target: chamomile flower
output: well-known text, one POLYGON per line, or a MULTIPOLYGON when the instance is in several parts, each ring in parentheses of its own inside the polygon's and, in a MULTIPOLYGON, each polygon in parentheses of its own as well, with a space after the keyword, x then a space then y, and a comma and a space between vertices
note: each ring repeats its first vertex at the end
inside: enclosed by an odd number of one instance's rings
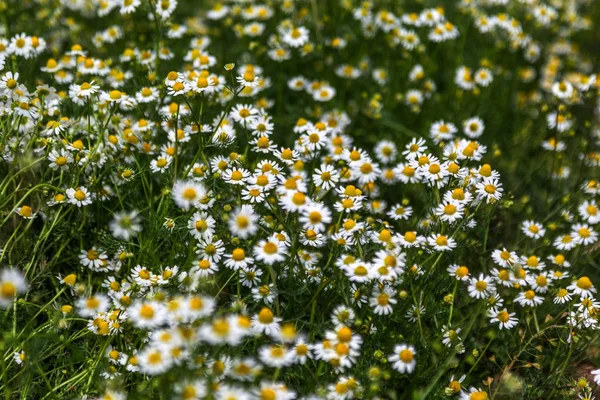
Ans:
MULTIPOLYGON (((465 266, 464 265, 452 264, 447 268, 447 272, 451 275, 450 276, 455 278, 458 280, 462 281, 466 281, 470 279, 470 274, 469 269, 465 266)), ((481 283, 479 287, 483 286, 481 283)))
POLYGON ((172 190, 172 196, 174 201, 177 206, 186 210, 193 208, 197 208, 201 202, 207 197, 207 191, 204 185, 195 181, 176 181, 172 190))
POLYGON ((414 347, 410 345, 405 344, 401 344, 394 347, 394 351, 392 355, 388 357, 388 361, 393 362, 392 367, 396 370, 401 373, 411 373, 414 371, 416 364, 415 356, 416 354, 414 347))
POLYGON ((396 204, 391 206, 389 210, 386 214, 394 220, 407 220, 412 216, 413 212, 413 207, 400 204, 396 204))
POLYGON ((427 244, 435 250, 438 251, 452 251, 456 246, 456 241, 451 237, 441 234, 436 234, 434 233, 427 238, 427 244))
POLYGON ((543 297, 537 295, 535 291, 531 290, 527 290, 527 291, 519 293, 514 300, 518 303, 523 307, 528 306, 533 307, 543 303, 543 297))
POLYGON ((210 239, 214 235, 216 222, 214 218, 205 212, 195 212, 188 222, 188 228, 191 235, 197 240, 210 239))
POLYGON ((559 99, 564 100, 569 98, 573 95, 574 91, 573 85, 569 82, 565 80, 559 82, 555 82, 552 86, 552 94, 559 99))
POLYGON ((556 304, 564 304, 571 301, 572 299, 571 293, 566 289, 564 288, 559 288, 556 293, 553 302, 556 304))
POLYGON ((323 232, 326 228, 327 224, 331 223, 332 219, 331 212, 327 207, 320 203, 313 202, 303 209, 300 218, 299 216, 299 221, 303 223, 304 229, 310 229, 319 232, 323 232))
POLYGON ((588 223, 594 225, 600 223, 600 209, 596 201, 585 200, 578 208, 579 215, 588 223))
POLYGON ((495 287, 493 281, 491 277, 481 274, 476 278, 470 278, 468 290, 470 296, 474 298, 479 299, 487 298, 495 292, 495 287))
POLYGON ((463 122, 463 130, 466 136, 472 139, 476 139, 482 135, 484 131, 485 126, 482 120, 478 117, 474 117, 468 119, 463 122))
POLYGON ((282 242, 275 238, 271 238, 267 240, 260 240, 254 248, 254 256, 255 260, 260 261, 268 265, 272 265, 275 263, 281 262, 285 260, 287 255, 287 250, 286 246, 282 242))
POLYGON ((112 235, 116 238, 121 238, 128 241, 130 238, 135 237, 138 233, 142 231, 142 227, 139 215, 137 211, 133 210, 131 211, 122 211, 115 214, 113 219, 109 225, 112 235))
POLYGON ((486 400, 490 397, 488 397, 488 393, 484 390, 478 388, 472 387, 470 387, 468 392, 462 391, 460 395, 460 400, 486 400))
POLYGON ((30 206, 26 205, 24 205, 20 207, 17 207, 14 211, 16 214, 25 219, 32 219, 36 218, 37 215, 30 206))
POLYGON ((148 346, 141 351, 141 352, 137 354, 136 358, 141 372, 148 375, 157 375, 166 372, 173 365, 173 360, 169 353, 160 348, 148 346))
POLYGON ((228 224, 230 230, 232 234, 242 239, 246 239, 254 235, 258 231, 258 226, 256 223, 258 220, 258 215, 254 211, 253 207, 249 205, 243 205, 231 213, 228 224))
POLYGON ((476 188, 477 198, 484 200, 488 203, 493 203, 501 199, 503 191, 502 184, 495 178, 484 178, 482 182, 476 184, 476 188))
POLYGON ((66 193, 68 198, 68 202, 79 207, 83 207, 88 205, 92 203, 93 195, 89 193, 88 189, 81 187, 67 189, 66 193))
POLYGON ((48 159, 50 162, 49 167, 56 170, 60 170, 68 168, 69 165, 73 163, 74 159, 71 153, 61 149, 60 151, 54 150, 48 155, 48 159))
POLYGON ((225 254, 225 258, 226 260, 224 264, 226 267, 234 270, 245 269, 249 265, 254 263, 254 259, 247 256, 245 251, 241 248, 236 248, 229 254, 225 254))
POLYGON ((370 306, 374 308, 373 313, 380 315, 386 315, 391 314, 393 310, 392 306, 398 302, 394 297, 397 293, 391 289, 383 289, 385 290, 376 291, 373 296, 370 300, 370 306))
POLYGON ((594 243, 598 240, 598 233, 592 228, 586 224, 574 224, 572 227, 571 237, 572 236, 574 242, 581 245, 588 245, 594 243))
POLYGON ((140 301, 135 303, 130 307, 128 309, 128 314, 131 321, 136 327, 150 329, 159 327, 166 321, 167 315, 167 311, 162 303, 151 301, 140 301))
POLYGON ((447 202, 447 201, 440 204, 436 209, 436 214, 441 220, 445 222, 452 223, 462 218, 464 214, 464 206, 459 203, 447 202))
POLYGON ((460 343, 461 339, 459 335, 461 331, 461 328, 452 329, 448 326, 444 326, 442 330, 444 332, 443 335, 443 341, 442 339, 443 344, 447 346, 448 347, 452 347, 460 343))
POLYGON ((513 317, 517 314, 515 313, 510 313, 505 309, 500 310, 494 309, 488 310, 488 314, 491 323, 499 323, 499 329, 511 329, 518 324, 518 319, 513 317))
POLYGON ((328 190, 334 187, 339 182, 340 176, 339 172, 331 165, 322 164, 320 168, 315 169, 314 173, 312 177, 315 186, 320 188, 324 190, 328 190))
POLYGON ((534 239, 538 239, 544 236, 546 231, 541 224, 531 220, 527 220, 522 223, 521 229, 524 234, 529 237, 534 239))
POLYGON ((281 329, 280 325, 281 319, 277 317, 275 317, 271 309, 267 307, 263 307, 257 315, 252 318, 252 326, 254 331, 258 333, 263 333, 273 337, 277 337, 281 329))
POLYGON ((511 266, 516 262, 517 262, 519 258, 515 252, 508 251, 505 247, 501 250, 494 250, 492 253, 492 258, 495 263, 503 268, 507 268, 511 266))
POLYGON ((107 296, 98 293, 91 296, 79 298, 76 302, 76 307, 80 316, 87 317, 93 317, 100 313, 105 313, 108 309, 110 305, 110 302, 107 296))
POLYGON ((8 308, 18 296, 24 294, 27 290, 28 286, 22 273, 16 269, 10 268, 6 268, 1 270, 0 271, 0 308, 8 308))
POLYGON ((168 155, 164 155, 152 160, 150 164, 150 168, 153 173, 159 173, 161 174, 167 172, 169 169, 173 159, 172 157, 168 155))
POLYGON ((572 294, 578 295, 582 298, 590 298, 596 293, 596 289, 593 285, 592 281, 586 276, 582 276, 570 284, 567 288, 572 294))

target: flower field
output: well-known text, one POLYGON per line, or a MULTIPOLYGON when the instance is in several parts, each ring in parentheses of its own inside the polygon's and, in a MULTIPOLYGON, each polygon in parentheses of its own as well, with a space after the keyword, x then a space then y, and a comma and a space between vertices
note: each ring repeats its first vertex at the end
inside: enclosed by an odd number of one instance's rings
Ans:
POLYGON ((273 0, 255 1, 175 0, 0 0, 0 399, 177 399, 252 400, 438 399, 483 400, 600 398, 600 301, 595 283, 600 283, 600 51, 600 2, 589 0, 273 0))

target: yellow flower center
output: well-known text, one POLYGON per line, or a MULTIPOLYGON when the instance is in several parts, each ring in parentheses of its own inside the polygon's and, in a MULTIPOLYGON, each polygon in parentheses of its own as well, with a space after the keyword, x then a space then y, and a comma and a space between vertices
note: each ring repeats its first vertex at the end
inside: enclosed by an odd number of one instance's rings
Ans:
POLYGON ((436 239, 435 241, 438 246, 445 246, 448 244, 448 240, 446 236, 442 235, 439 235, 436 239))
POLYGON ((591 236, 591 233, 589 229, 585 227, 578 229, 578 231, 579 235, 584 238, 587 238, 591 236))
POLYGON ((109 97, 113 100, 117 100, 121 99, 122 95, 122 93, 118 90, 114 90, 109 93, 109 97))
POLYGON ((74 196, 77 200, 81 201, 85 200, 87 196, 85 192, 79 189, 78 188, 74 194, 74 196))
POLYGON ((455 214, 457 210, 456 208, 457 207, 452 204, 449 204, 444 207, 444 213, 447 215, 451 215, 455 214))
POLYGON ((527 290, 529 291, 525 292, 524 296, 527 300, 531 300, 534 299, 535 295, 535 292, 532 290, 527 290))
POLYGON ((195 229, 200 232, 203 232, 207 230, 208 226, 206 221, 204 220, 197 220, 195 223, 195 229))
POLYGON ((404 349, 406 350, 402 350, 399 355, 400 360, 405 363, 409 363, 413 361, 414 356, 413 352, 408 349, 404 349))
POLYGON ((488 395, 487 393, 482 391, 472 393, 469 397, 469 400, 488 400, 488 395))
POLYGON ((10 298, 15 296, 16 294, 16 286, 11 282, 3 282, 1 286, 0 287, 0 294, 2 298, 10 298))
POLYGON ((593 285, 590 279, 586 276, 581 276, 577 281, 577 287, 578 287, 584 290, 589 290, 593 285))
POLYGON ((182 196, 185 200, 192 201, 196 199, 197 195, 197 193, 195 189, 193 188, 187 188, 183 191, 182 196))
POLYGON ((366 267, 361 265, 362 266, 357 266, 354 270, 355 275, 360 276, 366 276, 368 273, 368 271, 366 267))
POLYGON ((484 190, 489 194, 494 194, 496 191, 496 187, 494 185, 490 184, 486 184, 484 187, 484 190))
POLYGON ((150 319, 154 317, 155 312, 153 307, 150 305, 144 304, 140 309, 140 316, 146 319, 150 319))
POLYGON ((241 261, 245 259, 245 253, 243 249, 239 248, 236 248, 232 253, 232 259, 235 261, 241 261))
POLYGON ((274 321, 274 317, 273 313, 269 308, 265 307, 264 306, 259 313, 258 318, 259 322, 263 324, 270 324, 274 321))
POLYGON ((388 295, 385 293, 381 293, 377 298, 377 303, 381 306, 387 306, 389 303, 389 295, 388 295))
POLYGON ((502 322, 505 323, 509 321, 510 316, 508 312, 504 311, 500 311, 497 315, 497 319, 502 322))
POLYGON ((267 242, 263 247, 263 251, 264 249, 265 253, 271 255, 276 253, 277 251, 277 247, 274 243, 270 242, 267 242))

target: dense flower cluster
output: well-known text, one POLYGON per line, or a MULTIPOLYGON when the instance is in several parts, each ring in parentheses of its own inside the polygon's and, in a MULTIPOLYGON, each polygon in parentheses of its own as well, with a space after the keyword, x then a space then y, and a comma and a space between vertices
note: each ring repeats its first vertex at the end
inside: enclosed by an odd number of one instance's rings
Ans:
POLYGON ((596 298, 600 180, 600 106, 594 60, 578 48, 576 40, 595 28, 585 1, 463 0, 448 8, 413 5, 409 10, 378 8, 375 2, 342 1, 330 8, 319 2, 216 2, 189 15, 195 2, 123 0, 59 1, 53 15, 44 0, 38 13, 22 6, 53 29, 47 37, 14 31, 35 29, 16 20, 0 39, 1 235, 0 301, 3 367, 0 391, 38 398, 292 399, 431 398, 446 396, 469 400, 505 397, 591 399, 600 369, 587 374, 569 368, 574 359, 585 359, 589 370, 596 369, 587 352, 598 338, 600 302, 596 298), (470 47, 466 33, 493 43, 486 53, 470 47), (81 37, 61 32, 60 22, 67 22, 81 37), (498 119, 507 119, 512 131, 501 131, 498 119), (326 26, 337 19, 344 24, 338 30, 326 26), (296 69, 294 63, 315 66, 296 69))

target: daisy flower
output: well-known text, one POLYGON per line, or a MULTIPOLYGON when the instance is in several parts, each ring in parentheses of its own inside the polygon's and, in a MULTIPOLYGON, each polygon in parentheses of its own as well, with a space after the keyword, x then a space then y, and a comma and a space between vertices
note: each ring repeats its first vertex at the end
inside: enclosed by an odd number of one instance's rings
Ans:
POLYGON ((528 306, 531 307, 535 307, 543 302, 543 297, 539 296, 532 289, 518 294, 514 300, 519 303, 522 307, 528 306))
POLYGON ((267 307, 263 307, 259 313, 252 318, 252 329, 257 333, 263 333, 273 337, 277 337, 279 333, 281 328, 280 326, 281 318, 275 317, 271 309, 267 307))
POLYGON ((77 206, 80 207, 86 206, 92 203, 92 197, 93 197, 85 187, 78 187, 76 188, 71 188, 67 189, 66 193, 68 198, 68 202, 77 206))
POLYGON ((460 400, 488 400, 488 393, 485 391, 478 388, 472 387, 470 387, 468 392, 461 392, 460 396, 460 400))
POLYGON ((388 361, 393 362, 392 367, 396 370, 401 373, 411 373, 414 371, 416 364, 415 356, 416 352, 413 346, 405 344, 401 344, 394 347, 394 351, 392 355, 388 357, 388 361))
POLYGON ((274 263, 281 262, 285 260, 287 255, 286 246, 281 242, 275 238, 271 238, 267 240, 260 240, 254 248, 254 256, 256 260, 261 261, 268 265, 273 265, 274 263))
POLYGON ((431 246, 434 250, 439 251, 450 251, 456 247, 456 242, 453 238, 440 234, 436 234, 434 233, 426 239, 429 246, 431 246))
POLYGON ((24 294, 27 290, 28 286, 22 273, 16 269, 6 268, 1 270, 0 271, 0 308, 7 308, 11 305, 18 295, 24 294))
POLYGON ((396 204, 391 206, 389 210, 386 214, 387 215, 394 220, 408 220, 412 216, 413 212, 412 207, 401 204, 396 204))
POLYGON ((435 213, 441 220, 445 222, 452 223, 462 218, 464 214, 464 208, 463 204, 444 201, 436 208, 435 213))
POLYGON ((247 257, 245 251, 241 248, 236 248, 230 254, 226 254, 225 257, 226 260, 224 264, 228 268, 235 270, 243 269, 247 268, 249 264, 254 264, 254 259, 250 257, 247 257))
POLYGON ((340 176, 339 172, 335 169, 332 165, 322 164, 320 168, 315 169, 314 173, 312 176, 313 182, 316 187, 319 187, 323 190, 328 190, 334 187, 339 182, 340 176))
POLYGON ((568 290, 564 288, 560 288, 556 293, 555 297, 553 301, 556 304, 564 304, 571 301, 572 297, 568 290))
POLYGON ((468 289, 470 296, 479 299, 487 298, 488 297, 495 292, 495 289, 492 278, 484 275, 480 274, 478 278, 471 278, 468 289))
POLYGON ((256 223, 258 220, 258 216, 251 205, 243 205, 231 213, 228 223, 229 229, 233 235, 243 239, 247 239, 255 235, 258 229, 258 225, 256 223))
POLYGON ((203 201, 207 196, 207 191, 203 184, 195 181, 186 181, 176 181, 172 190, 172 196, 174 201, 177 206, 186 210, 198 207, 201 201, 203 201))
POLYGON ((392 289, 383 290, 375 292, 373 296, 370 300, 369 304, 374 310, 373 312, 378 315, 387 315, 391 314, 393 310, 392 306, 397 303, 397 300, 392 297, 397 293, 392 289))
POLYGON ((505 247, 501 250, 494 250, 492 254, 492 258, 494 262, 498 265, 502 267, 507 268, 511 266, 519 259, 518 255, 514 252, 508 251, 505 247))
POLYGON ((108 297, 103 294, 99 293, 86 298, 79 298, 76 302, 76 306, 78 310, 79 315, 86 317, 93 317, 100 313, 104 313, 109 309, 110 303, 108 297))
POLYGON ((141 372, 148 375, 157 375, 166 372, 171 368, 173 361, 169 353, 160 348, 148 346, 139 353, 137 354, 136 358, 141 372))
POLYGON ((589 225, 585 224, 574 224, 572 227, 571 237, 572 237, 575 243, 582 245, 588 245, 594 243, 598 240, 598 233, 592 229, 589 225))
POLYGON ((582 276, 575 281, 570 284, 567 289, 572 293, 578 295, 582 298, 587 298, 591 297, 596 293, 596 289, 593 285, 592 281, 586 276, 582 276))
POLYGON ((527 220, 522 223, 521 229, 524 234, 529 237, 534 239, 538 239, 543 237, 546 231, 543 227, 543 225, 531 220, 527 220))
POLYGON ((486 200, 487 203, 493 203, 501 199, 503 191, 501 183, 495 178, 484 178, 482 182, 477 183, 476 188, 476 192, 479 199, 486 200))
POLYGON ((488 311, 488 315, 491 323, 499 323, 499 329, 510 329, 518 324, 518 319, 513 317, 517 313, 508 313, 506 309, 500 310, 500 311, 496 309, 492 309, 488 311))
POLYGON ((210 239, 214 235, 216 222, 214 218, 205 212, 195 212, 188 222, 188 228, 191 235, 197 240, 210 239))
POLYGON ((568 99, 573 95, 574 91, 573 85, 567 81, 564 80, 559 82, 555 82, 552 86, 552 94, 558 98, 562 100, 568 99))
POLYGON ((133 210, 134 211, 123 211, 115 213, 113 220, 109 223, 109 227, 113 236, 116 238, 120 238, 126 240, 136 236, 140 232, 142 231, 142 225, 137 211, 133 210))
POLYGON ((466 281, 470 279, 469 273, 469 269, 465 266, 464 265, 452 264, 447 269, 447 271, 450 275, 451 276, 456 278, 457 280, 466 281))

